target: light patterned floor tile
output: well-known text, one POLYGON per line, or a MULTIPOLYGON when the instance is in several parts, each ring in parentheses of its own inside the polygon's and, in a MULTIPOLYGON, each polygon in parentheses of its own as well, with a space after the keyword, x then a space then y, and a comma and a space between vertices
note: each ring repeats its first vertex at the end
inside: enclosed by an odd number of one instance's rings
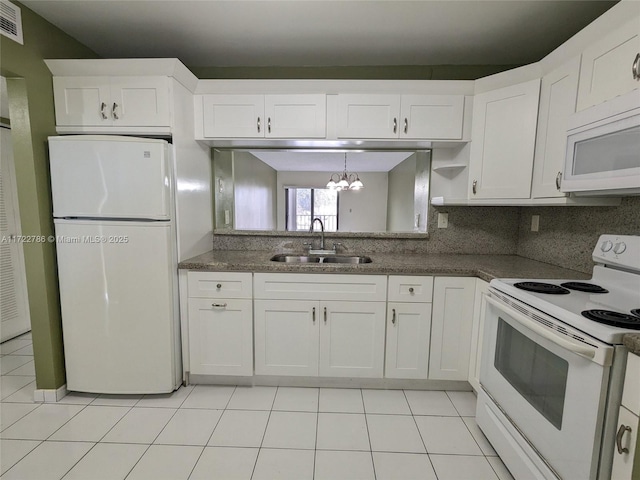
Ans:
POLYGON ((316 452, 314 480, 374 480, 375 478, 372 457, 370 452, 341 451, 329 451, 317 450, 316 452))
POLYGON ((0 431, 3 430, 22 418, 40 406, 39 404, 2 403, 0 407, 0 431))
POLYGON ((372 450, 384 452, 421 453, 426 453, 426 451, 416 424, 412 416, 380 415, 366 415, 372 450))
POLYGON ((2 480, 54 480, 62 478, 94 445, 93 443, 81 442, 60 442, 44 441, 4 474, 2 480))
POLYGON ((484 480, 499 480, 486 458, 482 456, 444 455, 429 455, 438 479, 439 480, 459 480, 463 479, 484 480))
POLYGON ((472 392, 446 391, 447 394, 451 400, 460 416, 475 416, 476 410, 476 395, 472 392))
POLYGON ((184 387, 182 386, 174 392, 166 394, 144 395, 142 399, 136 404, 136 407, 163 408, 179 408, 184 402, 191 392, 194 387, 190 386, 184 387))
POLYGON ((362 393, 360 389, 321 388, 319 398, 319 412, 347 413, 364 413, 364 407, 362 397, 362 393))
POLYGON ((156 438, 177 410, 166 408, 141 408, 135 407, 130 410, 107 434, 102 440, 103 442, 122 443, 134 443, 151 444, 156 438))
POLYGON ((1 475, 18 462, 41 443, 40 441, 24 440, 16 440, 2 439, 0 442, 0 475, 1 475))
POLYGON ((14 376, 4 375, 0 377, 0 398, 4 401, 8 397, 16 392, 25 386, 35 381, 35 376, 14 376))
POLYGON ((124 480, 145 452, 149 446, 140 444, 124 444, 98 443, 64 476, 64 480, 124 480))
POLYGON ((77 441, 98 442, 129 412, 129 407, 87 406, 74 417, 51 436, 50 440, 69 441, 77 441))
POLYGON ((452 402, 444 391, 429 391, 405 390, 405 394, 413 414, 414 415, 456 416, 459 416, 452 402))
POLYGON ((0 358, 0 374, 5 375, 18 368, 28 363, 33 361, 33 357, 29 356, 6 355, 0 358))
POLYGON ((183 446, 151 445, 127 477, 127 480, 187 480, 200 456, 204 447, 183 446))
POLYGON ((51 404, 44 404, 39 407, 0 433, 0 437, 13 439, 36 440, 45 440, 57 430, 70 420, 84 408, 84 406, 51 404))
POLYGON ((474 417, 461 417, 470 432, 479 446, 485 456, 497 456, 497 454, 486 437, 482 432, 478 426, 474 417))
POLYGON ((257 460, 252 480, 312 480, 314 476, 314 450, 308 450, 273 449, 261 448, 257 460))
POLYGON ((414 417, 427 450, 429 454, 472 455, 477 455, 481 456, 482 452, 468 430, 461 418, 457 417, 448 417, 421 416, 414 417))
POLYGON ((250 387, 238 386, 235 390, 226 409, 245 410, 271 410, 276 392, 276 387, 250 387))
POLYGON ((316 440, 317 413, 303 412, 281 412, 273 411, 270 416, 262 445, 263 447, 272 448, 283 448, 314 449, 316 440))
POLYGON ((365 411, 366 413, 381 414, 395 414, 410 415, 411 413, 403 391, 401 390, 372 390, 362 389, 365 411))
POLYGON ((159 444, 205 446, 214 430, 222 414, 222 410, 194 409, 180 409, 176 413, 165 427, 154 443, 159 444))
POLYGON ((374 452, 373 457, 375 469, 376 480, 437 480, 434 470, 427 454, 392 453, 374 452))
POLYGON ((270 412, 265 411, 233 410, 225 410, 208 443, 209 446, 250 447, 260 447, 262 442, 269 417, 270 412))
POLYGON ((226 480, 251 480, 252 475, 259 449, 253 448, 206 447, 197 463, 189 480, 211 480, 215 479, 226 480))
POLYGON ((180 408, 207 409, 225 409, 236 387, 234 386, 196 385, 180 408))
POLYGON ((12 394, 2 399, 2 404, 9 403, 13 403, 34 404, 34 394, 36 387, 36 382, 32 381, 12 394))
POLYGON ((319 388, 305 388, 283 387, 279 387, 275 399, 273 410, 284 411, 293 411, 318 412, 318 402, 319 388))
POLYGON ((317 448, 327 450, 349 450, 370 451, 370 445, 365 414, 318 413, 318 419, 317 448))

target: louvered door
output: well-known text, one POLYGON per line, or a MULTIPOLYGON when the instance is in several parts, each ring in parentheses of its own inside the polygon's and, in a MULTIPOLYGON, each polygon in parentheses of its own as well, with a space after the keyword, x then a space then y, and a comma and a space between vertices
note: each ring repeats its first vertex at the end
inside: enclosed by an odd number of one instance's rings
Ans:
POLYGON ((0 130, 0 275, 0 341, 4 341, 30 330, 30 322, 28 311, 26 288, 26 280, 22 247, 22 243, 18 242, 18 236, 20 232, 13 164, 13 155, 10 130, 3 127, 0 130))

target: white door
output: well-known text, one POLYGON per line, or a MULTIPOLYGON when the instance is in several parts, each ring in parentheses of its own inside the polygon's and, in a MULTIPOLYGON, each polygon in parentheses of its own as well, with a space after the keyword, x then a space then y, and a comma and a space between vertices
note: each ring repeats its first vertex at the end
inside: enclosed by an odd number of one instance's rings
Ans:
POLYGON ((384 359, 385 315, 386 302, 362 302, 332 301, 320 303, 322 319, 320 331, 320 376, 335 377, 355 377, 382 378, 384 359))
POLYGON ((540 80, 536 79, 531 81, 475 95, 473 107, 472 136, 469 169, 469 188, 468 199, 504 198, 518 199, 530 197, 534 150, 536 131, 540 80))
POLYGON ((338 130, 337 134, 338 138, 371 138, 375 139, 390 138, 398 138, 400 126, 400 95, 346 94, 340 94, 338 98, 338 130))
POLYGON ((178 359, 174 341, 176 314, 175 285, 177 278, 172 225, 168 222, 109 222, 56 220, 57 253, 67 385, 68 390, 99 393, 160 393, 173 391, 180 380, 175 377, 175 363, 178 359))
POLYGON ((171 219, 171 179, 166 143, 160 140, 84 135, 63 137, 49 137, 49 144, 52 192, 54 217, 82 217, 171 219))
POLYGON ((208 138, 261 138, 265 136, 266 128, 264 114, 264 95, 204 95, 202 99, 203 103, 203 110, 204 136, 208 138))
POLYGON ((18 237, 21 233, 16 187, 12 143, 10 128, 0 127, 0 295, 0 343, 31 330, 29 312, 25 268, 22 243, 18 241, 18 237))
POLYGON ((326 95, 322 94, 309 95, 265 95, 265 101, 266 131, 265 136, 269 138, 326 138, 326 95))
POLYGON ((468 380, 471 337, 473 325, 473 313, 475 293, 475 278, 467 277, 436 277, 434 284, 431 341, 429 368, 429 379, 448 380, 468 380))
POLYGON ((270 300, 254 300, 255 322, 255 375, 275 375, 318 376, 318 332, 320 320, 318 301, 270 300))
POLYGON ((110 126, 112 122, 109 77, 53 77, 56 126, 110 126))
POLYGON ((170 126, 171 120, 169 101, 169 77, 162 77, 147 76, 143 77, 110 77, 110 90, 111 94, 109 107, 110 113, 114 126, 170 126))
POLYGON ((566 64, 544 76, 541 83, 540 102, 537 136, 535 151, 532 191, 534 198, 555 197, 561 197, 567 195, 560 191, 560 182, 565 160, 567 140, 567 127, 569 116, 575 112, 580 62, 580 57, 576 57, 566 64))
POLYGON ((209 298, 190 298, 188 302, 190 374, 251 376, 253 372, 253 341, 251 300, 227 299, 221 300, 209 298))
POLYGON ((387 328, 385 374, 386 378, 426 379, 428 374, 429 346, 431 323, 431 303, 402 303, 394 302, 387 305, 387 328))

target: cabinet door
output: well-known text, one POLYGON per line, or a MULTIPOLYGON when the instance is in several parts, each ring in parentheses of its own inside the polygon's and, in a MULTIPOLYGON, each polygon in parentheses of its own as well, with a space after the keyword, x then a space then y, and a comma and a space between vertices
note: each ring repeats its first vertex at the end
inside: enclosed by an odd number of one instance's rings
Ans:
POLYGON ((434 284, 431 341, 429 367, 429 379, 448 380, 467 380, 468 376, 475 290, 475 278, 465 277, 436 277, 434 284))
POLYGON ((619 407, 618 427, 615 429, 620 439, 616 438, 616 444, 614 447, 614 453, 611 479, 618 480, 631 480, 637 477, 632 476, 634 464, 634 459, 637 452, 636 444, 638 439, 639 418, 624 407, 619 407), (626 449, 626 451, 618 452, 618 442, 621 449, 626 449))
POLYGON ((114 126, 171 126, 169 77, 144 76, 146 77, 110 77, 111 95, 109 109, 114 126))
POLYGON ((464 96, 460 95, 401 95, 401 113, 400 138, 425 139, 462 139, 464 96))
POLYGON ((589 47, 583 52, 577 106, 578 111, 605 101, 633 90, 640 88, 640 79, 634 76, 632 70, 633 65, 640 53, 640 22, 635 18, 589 47))
POLYGON ((255 374, 260 375, 285 375, 318 376, 318 359, 320 312, 319 301, 299 301, 255 300, 255 374))
POLYGON ((389 303, 387 309, 387 326, 385 376, 389 378, 420 379, 426 379, 428 371, 429 347, 431 320, 431 303, 389 303))
POLYGON ((253 345, 251 300, 219 300, 190 298, 188 302, 189 346, 190 374, 251 376, 253 372, 253 345))
POLYGON ((567 138, 566 132, 569 116, 575 112, 580 62, 580 57, 576 57, 570 62, 544 76, 541 83, 540 102, 536 143, 535 148, 534 168, 532 193, 534 198, 555 197, 561 197, 567 195, 560 191, 560 181, 565 161, 567 138))
POLYGON ((484 318, 487 304, 485 296, 488 292, 489 283, 480 279, 476 279, 475 295, 473 311, 473 316, 471 340, 471 345, 468 380, 472 387, 478 392, 480 388, 479 376, 480 372, 482 349, 484 330, 484 318))
POLYGON ((468 198, 473 199, 508 199, 530 198, 540 81, 536 79, 531 81, 479 94, 474 97, 471 151, 470 156, 468 198))
POLYGON ((266 132, 265 136, 269 138, 326 138, 326 95, 322 94, 315 95, 265 95, 266 132))
POLYGON ((333 301, 331 302, 321 302, 320 357, 320 365, 319 372, 321 376, 336 377, 354 377, 383 378, 385 323, 385 302, 351 302, 333 301))
POLYGON ((338 119, 337 138, 371 138, 375 139, 390 138, 398 138, 400 127, 400 95, 339 94, 337 111, 338 119))
POLYGON ((203 95, 203 108, 204 136, 212 138, 260 138, 265 136, 264 103, 264 95, 203 95))
POLYGON ((112 119, 110 109, 110 87, 108 77, 53 77, 56 125, 63 126, 111 126, 112 119))

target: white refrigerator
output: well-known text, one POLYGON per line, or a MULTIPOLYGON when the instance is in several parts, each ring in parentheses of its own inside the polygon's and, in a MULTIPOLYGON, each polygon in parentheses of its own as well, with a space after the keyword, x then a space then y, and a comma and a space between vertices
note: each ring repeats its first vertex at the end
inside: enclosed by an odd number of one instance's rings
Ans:
POLYGON ((60 292, 67 389, 72 391, 115 394, 165 393, 175 390, 182 381, 178 306, 176 234, 172 164, 169 145, 165 140, 110 136, 81 135, 49 137, 50 169, 60 292))

